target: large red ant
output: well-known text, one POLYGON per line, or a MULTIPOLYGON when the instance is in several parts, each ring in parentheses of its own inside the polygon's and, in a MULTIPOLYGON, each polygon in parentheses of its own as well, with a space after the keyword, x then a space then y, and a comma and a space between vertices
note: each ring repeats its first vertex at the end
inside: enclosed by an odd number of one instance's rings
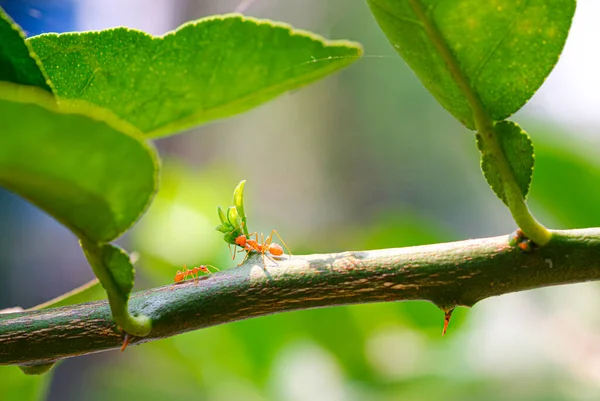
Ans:
MULTIPOLYGON (((248 235, 241 234, 235 238, 235 245, 239 246, 247 252, 246 256, 240 265, 244 263, 249 256, 251 251, 261 252, 263 258, 263 264, 265 264, 265 256, 272 260, 276 263, 268 254, 279 257, 283 255, 283 249, 281 245, 272 242, 274 233, 277 236, 288 252, 291 257, 291 252, 281 237, 274 228, 266 239, 261 232, 260 241, 258 239, 258 233, 254 232, 248 235), (253 235, 255 238, 251 239, 253 235)), ((235 248, 233 254, 233 259, 235 259, 237 248, 235 248)))

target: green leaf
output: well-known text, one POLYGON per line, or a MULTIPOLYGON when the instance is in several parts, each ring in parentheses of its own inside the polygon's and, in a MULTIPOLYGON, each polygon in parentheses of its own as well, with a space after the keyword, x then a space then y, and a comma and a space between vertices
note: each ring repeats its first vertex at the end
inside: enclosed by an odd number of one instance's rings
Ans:
POLYGON ((240 217, 243 231, 247 235, 249 235, 247 224, 247 218, 245 214, 244 201, 244 188, 246 181, 242 180, 234 190, 233 203, 240 217))
POLYGON ((356 61, 363 54, 359 44, 345 41, 329 41, 303 31, 294 30, 287 25, 234 15, 207 18, 186 24, 162 37, 155 37, 139 31, 123 28, 94 32, 39 35, 28 40, 42 62, 60 98, 84 99, 112 111, 121 118, 137 127, 149 137, 164 136, 203 123, 244 112, 281 94, 313 82, 356 61))
POLYGON ((24 197, 44 210, 68 227, 79 237, 101 242, 107 242, 117 237, 135 222, 147 207, 157 187, 157 161, 153 149, 137 137, 134 130, 95 107, 81 103, 62 102, 59 109, 50 95, 36 88, 0 82, 0 114, 2 121, 0 128, 0 185, 24 197))
POLYGON ((108 244, 101 247, 102 251, 102 262, 110 274, 112 280, 116 283, 120 297, 128 298, 133 288, 135 276, 135 271, 133 265, 130 261, 129 255, 122 249, 112 244, 108 244))
POLYGON ((228 221, 224 211, 222 207, 220 206, 219 205, 217 209, 218 211, 218 215, 220 220, 222 224, 228 224, 228 221))
POLYGON ((230 206, 228 209, 227 214, 227 218, 229 222, 233 227, 237 228, 241 226, 241 219, 239 215, 235 206, 230 206))
POLYGON ((112 315, 116 323, 126 332, 134 336, 141 337, 148 335, 151 329, 151 320, 146 316, 142 315, 134 316, 129 313, 128 308, 128 300, 133 287, 135 275, 135 271, 129 255, 123 250, 117 246, 110 244, 97 244, 82 240, 81 245, 87 259, 96 275, 107 293, 112 315))
POLYGON ((474 114, 478 106, 490 118, 495 121, 503 120, 521 108, 539 88, 556 64, 566 40, 575 8, 575 0, 499 0, 493 1, 465 0, 367 0, 380 26, 394 47, 416 74, 422 83, 450 113, 470 129, 475 129, 474 114))
MULTIPOLYGON (((508 162, 512 174, 521 192, 523 198, 527 197, 532 179, 534 164, 534 150, 532 142, 528 134, 524 131, 516 123, 509 121, 504 121, 494 125, 493 131, 499 143, 502 153, 508 162)), ((481 167, 485 177, 489 184, 496 194, 504 203, 508 205, 505 187, 499 168, 500 164, 495 158, 495 154, 486 148, 485 141, 481 141, 480 132, 477 135, 477 143, 482 155, 481 167)))
POLYGON ((2 400, 8 400, 31 401, 44 400, 48 391, 52 374, 38 375, 26 375, 16 366, 0 366, 0 394, 2 400))
POLYGON ((52 91, 42 70, 40 61, 31 49, 19 27, 8 17, 0 6, 0 81, 5 81, 25 85, 37 86, 51 93, 52 91))
POLYGON ((109 295, 127 300, 134 284, 135 272, 129 257, 125 251, 115 245, 109 244, 92 244, 82 241, 81 245, 88 260, 94 272, 109 295))

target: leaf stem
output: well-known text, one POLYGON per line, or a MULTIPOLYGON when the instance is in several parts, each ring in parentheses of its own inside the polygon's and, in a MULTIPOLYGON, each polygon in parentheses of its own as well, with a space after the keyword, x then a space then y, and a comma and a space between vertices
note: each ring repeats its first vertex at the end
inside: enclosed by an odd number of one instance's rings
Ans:
POLYGON ((497 163, 496 167, 500 173, 509 209, 515 221, 528 238, 541 247, 545 245, 551 240, 551 232, 534 218, 527 205, 504 153, 493 128, 494 123, 487 114, 479 98, 471 87, 469 82, 451 51, 446 44, 442 34, 427 14, 420 0, 408 0, 417 17, 421 21, 426 32, 440 54, 454 80, 466 98, 471 108, 472 114, 476 129, 480 135, 487 151, 491 152, 497 163))

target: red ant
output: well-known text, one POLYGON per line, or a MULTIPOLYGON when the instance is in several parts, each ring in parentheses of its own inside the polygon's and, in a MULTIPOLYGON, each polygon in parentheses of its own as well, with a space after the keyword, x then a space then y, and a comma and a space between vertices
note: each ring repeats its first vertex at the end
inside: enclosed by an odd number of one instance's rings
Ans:
MULTIPOLYGON (((197 280, 200 272, 207 274, 212 274, 212 272, 207 268, 211 267, 217 271, 220 269, 212 265, 201 265, 188 270, 184 263, 183 270, 178 270, 174 278, 175 283, 179 283, 185 280, 189 277, 193 278, 197 280)), ((127 347, 133 338, 134 337, 126 333, 124 337, 123 345, 120 349, 122 353, 127 347)))
MULTIPOLYGON (((258 233, 254 232, 248 235, 242 234, 235 238, 235 244, 241 247, 247 252, 246 256, 240 265, 244 263, 249 256, 251 251, 256 251, 261 253, 263 257, 263 264, 265 264, 265 256, 272 260, 276 263, 273 259, 268 256, 268 254, 279 257, 283 255, 283 249, 281 245, 272 242, 273 234, 277 235, 277 236, 291 256, 291 252, 281 237, 275 229, 273 229, 265 241, 263 234, 261 232, 260 243, 258 239, 258 233), (253 235, 256 239, 251 239, 253 235)), ((235 248, 233 254, 233 259, 235 259, 237 248, 235 248)))
POLYGON ((211 267, 216 270, 219 271, 217 267, 210 265, 201 265, 188 270, 184 264, 183 270, 178 270, 173 280, 177 283, 181 282, 185 280, 189 277, 197 279, 200 271, 206 274, 212 274, 208 268, 211 267))

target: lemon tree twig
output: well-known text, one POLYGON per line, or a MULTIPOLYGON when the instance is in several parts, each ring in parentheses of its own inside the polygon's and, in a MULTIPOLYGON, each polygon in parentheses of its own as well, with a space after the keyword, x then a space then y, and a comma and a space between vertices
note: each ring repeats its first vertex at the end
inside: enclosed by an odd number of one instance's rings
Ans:
MULTIPOLYGON (((148 316, 152 322, 152 332, 146 337, 133 339, 132 345, 177 335, 184 332, 270 314, 310 308, 363 303, 409 300, 429 300, 446 312, 457 306, 472 306, 484 298, 541 287, 600 279, 600 227, 576 230, 553 231, 552 240, 545 246, 526 253, 508 243, 508 235, 497 237, 403 248, 296 256, 288 260, 281 259, 276 266, 271 260, 265 268, 259 255, 254 255, 242 266, 208 276, 200 280, 174 284, 135 293, 129 301, 132 312, 148 316)), ((120 348, 124 338, 112 319, 108 302, 102 301, 51 309, 0 314, 0 365, 9 364, 31 365, 42 364, 74 356, 120 348)))

